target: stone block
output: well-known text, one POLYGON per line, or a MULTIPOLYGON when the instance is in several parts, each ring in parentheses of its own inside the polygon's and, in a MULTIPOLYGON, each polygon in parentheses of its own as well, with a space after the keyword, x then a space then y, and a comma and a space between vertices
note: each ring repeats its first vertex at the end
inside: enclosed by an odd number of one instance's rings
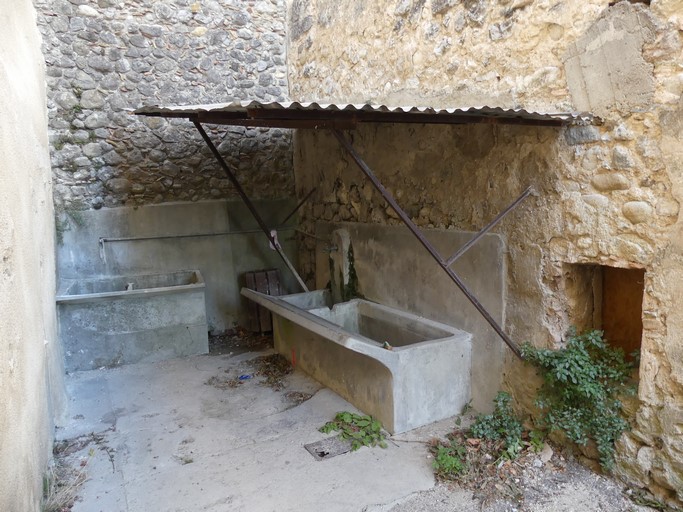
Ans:
POLYGON ((79 5, 78 10, 79 14, 89 17, 98 17, 100 16, 100 12, 96 9, 88 5, 82 4, 84 5, 79 5))
POLYGON ((614 146, 612 160, 614 168, 622 170, 625 169, 631 169, 634 165, 634 161, 629 150, 625 146, 614 146))
POLYGON ((113 178, 108 180, 106 184, 109 189, 114 193, 118 194, 130 192, 131 188, 131 182, 124 178, 113 178))
POLYGON ((589 143, 599 141, 600 139, 600 134, 597 128, 593 126, 573 126, 566 129, 565 134, 565 139, 569 145, 576 145, 589 143))
POLYGON ((102 149, 99 143, 88 143, 83 148, 83 154, 87 157, 97 157, 102 155, 102 149))
POLYGON ((591 182, 594 188, 600 191, 606 192, 618 190, 626 190, 630 188, 631 184, 629 180, 625 175, 618 173, 605 173, 594 176, 591 182))
POLYGON ((139 26, 140 33, 145 36, 150 38, 154 38, 159 37, 163 34, 163 27, 159 25, 150 25, 144 24, 139 26))
POLYGON ((89 129, 94 129, 103 127, 109 125, 109 119, 107 114, 103 112, 95 112, 86 118, 84 122, 85 126, 89 129))
POLYGON ((609 199, 605 196, 600 194, 588 194, 582 196, 583 201, 597 209, 601 210, 606 208, 609 203, 609 199))
POLYGON ((107 58, 103 56, 95 56, 87 59, 87 63, 90 68, 94 70, 99 72, 106 73, 114 70, 114 64, 107 58))
POLYGON ((104 104, 104 98, 100 93, 95 90, 89 90, 83 92, 81 98, 80 103, 83 108, 90 109, 96 109, 101 108, 104 104))
POLYGON ((627 203, 622 207, 622 212, 624 215, 631 223, 636 224, 646 222, 651 219, 653 213, 653 209, 651 205, 642 201, 632 201, 627 203))

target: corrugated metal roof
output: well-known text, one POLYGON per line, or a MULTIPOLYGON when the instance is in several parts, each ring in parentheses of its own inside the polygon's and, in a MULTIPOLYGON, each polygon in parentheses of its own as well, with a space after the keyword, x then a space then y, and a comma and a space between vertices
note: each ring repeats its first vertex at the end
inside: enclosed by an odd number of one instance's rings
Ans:
POLYGON ((454 108, 442 108, 411 106, 393 106, 366 104, 337 104, 286 102, 232 101, 227 103, 178 106, 148 106, 136 110, 135 114, 139 115, 176 118, 186 118, 212 124, 255 126, 275 126, 290 128, 312 128, 327 127, 348 128, 360 123, 411 123, 444 124, 489 123, 555 126, 574 124, 595 124, 599 119, 588 113, 567 112, 547 113, 487 106, 454 108))

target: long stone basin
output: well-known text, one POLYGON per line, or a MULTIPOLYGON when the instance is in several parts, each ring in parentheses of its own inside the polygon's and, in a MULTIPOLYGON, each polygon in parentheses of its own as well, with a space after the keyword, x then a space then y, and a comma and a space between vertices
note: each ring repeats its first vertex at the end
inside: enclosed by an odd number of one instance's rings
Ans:
POLYGON ((198 269, 162 274, 133 275, 62 281, 58 290, 57 305, 60 338, 65 351, 65 369, 70 372, 142 362, 151 362, 208 352, 208 334, 205 305, 205 284, 198 269))
POLYGON ((275 349, 299 368, 346 399, 360 410, 379 419, 387 430, 393 434, 407 431, 460 413, 470 399, 471 334, 413 314, 366 300, 356 299, 331 306, 329 292, 325 290, 275 297, 244 288, 241 294, 273 312, 275 349))

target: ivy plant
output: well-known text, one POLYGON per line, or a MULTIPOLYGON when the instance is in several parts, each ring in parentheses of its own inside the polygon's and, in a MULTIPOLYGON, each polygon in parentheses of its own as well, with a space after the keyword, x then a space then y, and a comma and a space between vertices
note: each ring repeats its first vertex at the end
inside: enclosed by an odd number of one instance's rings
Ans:
POLYGON ((608 345, 602 331, 594 330, 579 334, 573 328, 569 333, 565 347, 557 350, 535 348, 527 342, 522 348, 522 354, 526 361, 535 366, 543 377, 543 384, 538 393, 536 403, 541 412, 539 426, 549 431, 561 431, 574 443, 585 446, 591 439, 595 442, 603 469, 611 471, 614 465, 614 444, 621 434, 628 429, 629 425, 622 415, 622 403, 619 398, 624 394, 633 394, 635 388, 629 383, 634 364, 627 361, 622 350, 608 345))
POLYGON ((342 411, 337 413, 333 421, 328 422, 318 430, 323 433, 340 432, 340 437, 351 441, 351 446, 352 450, 356 450, 363 446, 379 446, 386 449, 387 446, 380 422, 370 416, 357 414, 346 411, 342 411))

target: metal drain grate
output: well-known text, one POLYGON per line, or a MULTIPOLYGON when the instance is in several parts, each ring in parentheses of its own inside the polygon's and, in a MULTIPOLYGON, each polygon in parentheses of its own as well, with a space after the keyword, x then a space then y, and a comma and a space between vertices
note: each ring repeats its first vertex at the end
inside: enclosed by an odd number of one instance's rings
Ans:
POLYGON ((351 451, 351 440, 344 440, 339 437, 330 437, 317 442, 307 444, 303 446, 316 460, 320 461, 328 459, 351 451))

